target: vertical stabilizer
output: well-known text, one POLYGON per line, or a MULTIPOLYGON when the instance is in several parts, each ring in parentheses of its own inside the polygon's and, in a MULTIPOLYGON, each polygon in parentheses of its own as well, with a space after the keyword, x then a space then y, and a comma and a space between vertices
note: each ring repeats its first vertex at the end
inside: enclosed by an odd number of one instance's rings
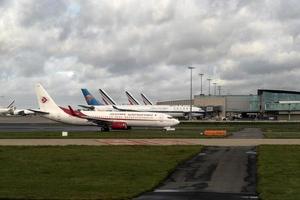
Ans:
POLYGON ((140 105, 140 103, 131 95, 132 94, 127 91, 125 91, 127 97, 130 104, 133 105, 140 105))
POLYGON ((12 108, 15 101, 14 99, 7 107, 8 108, 12 108))
POLYGON ((85 89, 81 89, 82 92, 88 105, 98 106, 99 105, 103 105, 103 103, 102 103, 93 96, 88 90, 84 88, 85 89))
POLYGON ((41 111, 47 112, 56 111, 61 111, 61 110, 56 104, 54 101, 43 87, 41 84, 36 84, 35 89, 39 106, 41 111))
POLYGON ((99 88, 100 95, 101 93, 102 98, 106 105, 116 105, 116 103, 104 90, 100 89, 99 88))
POLYGON ((145 105, 153 105, 153 103, 147 98, 145 94, 141 93, 142 98, 145 105))

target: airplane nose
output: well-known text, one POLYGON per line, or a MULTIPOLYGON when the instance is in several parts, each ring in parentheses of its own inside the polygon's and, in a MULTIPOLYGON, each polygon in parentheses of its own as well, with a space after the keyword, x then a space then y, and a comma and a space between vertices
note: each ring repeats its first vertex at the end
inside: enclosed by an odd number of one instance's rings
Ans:
POLYGON ((180 121, 176 119, 173 119, 174 123, 174 125, 176 125, 180 123, 180 121))

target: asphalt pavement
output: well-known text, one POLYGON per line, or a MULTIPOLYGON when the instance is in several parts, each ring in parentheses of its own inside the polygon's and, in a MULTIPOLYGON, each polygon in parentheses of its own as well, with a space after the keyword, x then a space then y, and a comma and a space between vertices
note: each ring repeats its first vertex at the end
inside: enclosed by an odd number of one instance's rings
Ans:
POLYGON ((256 191, 256 154, 255 147, 205 147, 201 153, 200 153, 192 159, 178 166, 174 172, 157 188, 153 191, 144 194, 134 199, 138 200, 149 200, 168 199, 181 200, 186 199, 217 200, 258 199, 256 191))

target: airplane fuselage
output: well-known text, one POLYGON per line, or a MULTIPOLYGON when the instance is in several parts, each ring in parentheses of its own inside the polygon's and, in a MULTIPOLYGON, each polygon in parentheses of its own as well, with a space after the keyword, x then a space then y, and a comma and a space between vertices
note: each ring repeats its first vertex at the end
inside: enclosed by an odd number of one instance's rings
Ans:
MULTIPOLYGON (((167 114, 173 117, 185 117, 190 111, 190 107, 186 105, 116 105, 115 108, 122 110, 144 112, 154 112, 167 114)), ((114 110, 113 106, 109 105, 104 105, 106 106, 94 106, 95 110, 97 111, 114 110)), ((192 109, 192 114, 200 116, 203 115, 204 111, 200 108, 193 106, 192 109)))
POLYGON ((180 122, 179 121, 164 114, 147 112, 123 112, 89 111, 80 111, 80 113, 84 115, 82 117, 74 116, 70 114, 68 109, 63 109, 63 107, 61 111, 52 112, 43 116, 46 118, 59 122, 70 124, 79 125, 100 125, 89 120, 84 117, 94 118, 96 120, 100 120, 112 122, 124 122, 127 126, 140 127, 168 127, 176 125, 180 122))

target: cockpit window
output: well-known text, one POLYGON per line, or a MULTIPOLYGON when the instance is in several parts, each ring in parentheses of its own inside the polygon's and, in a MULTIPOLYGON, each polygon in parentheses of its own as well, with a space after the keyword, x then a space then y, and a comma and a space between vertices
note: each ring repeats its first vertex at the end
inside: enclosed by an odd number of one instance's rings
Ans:
POLYGON ((173 117, 168 117, 168 119, 173 119, 173 117))

